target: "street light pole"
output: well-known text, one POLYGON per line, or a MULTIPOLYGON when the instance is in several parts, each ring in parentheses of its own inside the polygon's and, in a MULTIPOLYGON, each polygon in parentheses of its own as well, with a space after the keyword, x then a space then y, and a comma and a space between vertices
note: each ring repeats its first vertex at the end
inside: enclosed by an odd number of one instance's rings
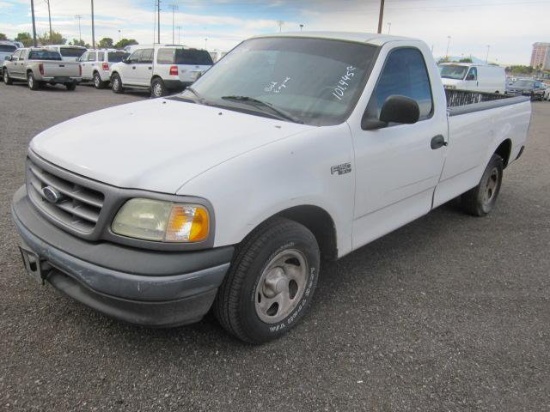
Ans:
POLYGON ((31 0, 31 10, 32 18, 33 36, 33 43, 34 47, 37 47, 36 28, 35 19, 34 4, 34 0, 31 0))
POLYGON ((488 59, 490 47, 490 45, 487 45, 487 48, 486 59, 485 63, 488 64, 488 59))
POLYGON ((46 3, 48 7, 49 23, 49 28, 50 40, 52 37, 52 28, 51 17, 50 2, 49 0, 45 0, 46 3))
POLYGON ((388 27, 388 34, 390 34, 391 28, 391 22, 389 22, 387 23, 388 27))
POLYGON ((451 38, 451 36, 447 36, 448 40, 446 54, 447 61, 449 57, 449 50, 451 38))
POLYGON ((79 36, 80 44, 82 44, 81 29, 81 20, 82 16, 80 15, 75 15, 75 18, 78 19, 79 29, 79 36))
POLYGON ((169 6, 172 10, 173 18, 172 30, 173 28, 172 44, 175 44, 175 11, 179 9, 178 8, 177 4, 172 4, 169 6))
POLYGON ((94 0, 91 0, 91 11, 92 29, 92 48, 95 49, 95 33, 94 14, 94 0))
POLYGON ((380 10, 378 26, 378 32, 376 33, 381 34, 382 32, 383 21, 384 5, 384 0, 381 0, 380 5, 380 10))

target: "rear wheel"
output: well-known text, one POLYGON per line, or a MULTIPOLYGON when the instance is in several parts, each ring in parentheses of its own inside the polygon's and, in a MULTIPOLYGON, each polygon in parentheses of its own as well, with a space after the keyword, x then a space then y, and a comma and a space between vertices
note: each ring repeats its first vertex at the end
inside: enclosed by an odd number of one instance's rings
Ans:
POLYGON ((6 85, 11 85, 13 82, 8 73, 7 68, 4 68, 3 73, 3 80, 6 85))
POLYGON ((115 93, 123 93, 124 91, 122 83, 120 76, 116 73, 114 73, 111 78, 112 90, 115 93))
POLYGON ((152 80, 151 85, 151 97, 156 98, 164 96, 167 94, 167 90, 163 81, 159 78, 156 78, 152 80))
POLYGON ((98 89, 103 89, 106 87, 107 83, 107 82, 102 81, 100 76, 98 72, 95 72, 93 76, 93 83, 95 88, 98 89))
POLYGON ((482 217, 488 214, 495 206, 502 182, 503 174, 503 159, 498 155, 494 154, 488 164, 478 185, 462 195, 462 205, 466 212, 474 216, 482 217))
POLYGON ((306 227, 293 221, 281 218, 274 218, 262 225, 248 236, 237 249, 230 269, 219 290, 214 306, 214 312, 221 325, 229 332, 243 341, 256 344, 266 342, 280 337, 297 324, 307 311, 311 303, 313 294, 317 283, 320 260, 320 253, 316 239, 306 227))
POLYGON ((28 87, 32 90, 38 90, 40 87, 40 83, 37 81, 36 80, 32 72, 29 72, 27 76, 28 83, 28 87))

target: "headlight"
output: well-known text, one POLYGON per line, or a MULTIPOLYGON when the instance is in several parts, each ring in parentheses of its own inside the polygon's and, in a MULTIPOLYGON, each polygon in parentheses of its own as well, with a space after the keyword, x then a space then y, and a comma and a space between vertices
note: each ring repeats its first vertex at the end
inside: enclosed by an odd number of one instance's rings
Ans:
POLYGON ((148 199, 136 198, 126 202, 116 215, 112 225, 112 231, 117 234, 134 238, 156 241, 192 243, 204 241, 209 236, 209 213, 204 206, 188 204, 182 204, 148 199))

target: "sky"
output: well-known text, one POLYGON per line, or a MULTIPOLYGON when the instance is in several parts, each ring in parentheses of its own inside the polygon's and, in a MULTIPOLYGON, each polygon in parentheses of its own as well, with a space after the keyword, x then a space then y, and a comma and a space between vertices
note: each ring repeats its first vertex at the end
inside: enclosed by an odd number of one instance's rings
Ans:
MULTIPOLYGON (((435 56, 474 57, 503 65, 529 65, 533 42, 550 42, 550 0, 385 0, 382 33, 418 38, 426 42, 435 56)), ((347 31, 377 33, 381 0, 160 0, 161 43, 177 43, 210 50, 228 51, 244 39, 259 34, 296 31, 347 31)), ((117 42, 120 38, 132 38, 143 44, 156 43, 156 0, 93 0, 96 42, 106 36, 117 42)), ((43 34, 49 30, 47 1, 49 1, 53 28, 69 40, 82 38, 87 43, 92 43, 91 17, 91 0, 38 0, 34 0, 37 34, 43 34)), ((31 0, 0 0, 0 32, 13 39, 20 32, 32 33, 31 0)))

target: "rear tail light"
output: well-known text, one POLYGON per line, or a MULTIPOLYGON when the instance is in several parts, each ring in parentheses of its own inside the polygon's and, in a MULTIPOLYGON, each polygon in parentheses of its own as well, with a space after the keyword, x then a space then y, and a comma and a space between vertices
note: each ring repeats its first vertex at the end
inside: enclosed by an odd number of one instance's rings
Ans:
POLYGON ((39 64, 39 71, 42 76, 44 75, 44 66, 41 62, 41 64, 39 64))
POLYGON ((169 74, 172 75, 178 75, 178 67, 176 66, 172 66, 171 65, 169 74))
POLYGON ((104 71, 108 71, 109 69, 109 64, 105 62, 103 63, 102 64, 102 68, 104 71))

